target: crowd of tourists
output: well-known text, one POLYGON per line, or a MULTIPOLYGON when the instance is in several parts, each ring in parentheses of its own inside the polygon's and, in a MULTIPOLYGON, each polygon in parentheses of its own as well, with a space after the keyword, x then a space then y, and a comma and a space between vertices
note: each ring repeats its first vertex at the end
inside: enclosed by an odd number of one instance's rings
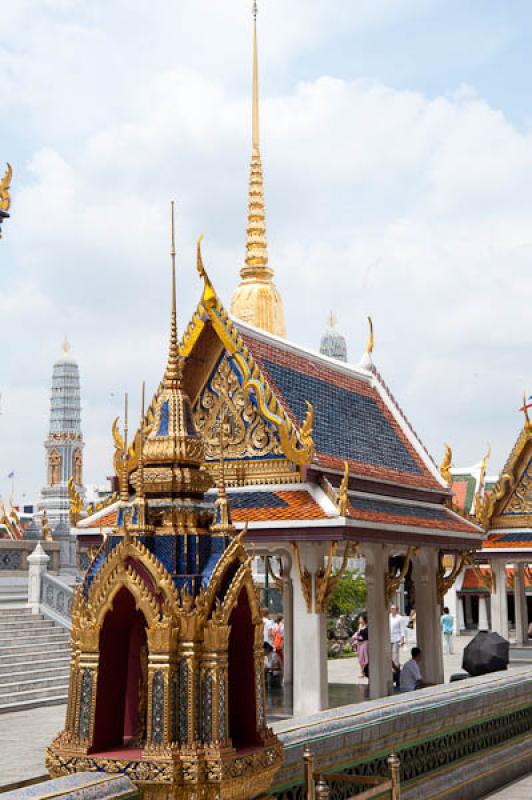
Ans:
MULTIPOLYGON (((415 609, 412 610, 408 619, 400 615, 396 605, 391 605, 389 619, 391 652, 391 668, 394 685, 401 691, 410 691, 431 685, 424 681, 420 669, 422 650, 418 647, 413 647, 410 652, 410 659, 401 667, 401 651, 406 646, 407 638, 407 628, 415 629, 416 616, 415 609)), ((366 614, 360 614, 358 621, 358 628, 352 638, 353 649, 357 652, 360 673, 360 677, 369 679, 369 635, 368 618, 366 614)), ((449 608, 445 607, 440 619, 440 625, 442 633, 444 654, 452 655, 454 651, 453 646, 454 618, 450 613, 449 608)))
POLYGON ((264 663, 267 685, 272 687, 281 685, 283 677, 284 655, 284 619, 282 614, 277 614, 272 618, 268 608, 263 608, 262 613, 264 632, 264 663))

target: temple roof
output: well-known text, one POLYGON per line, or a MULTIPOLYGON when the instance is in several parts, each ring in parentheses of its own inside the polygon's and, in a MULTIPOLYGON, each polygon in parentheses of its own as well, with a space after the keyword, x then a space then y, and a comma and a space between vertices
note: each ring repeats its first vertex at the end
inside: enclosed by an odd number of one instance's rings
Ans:
MULTIPOLYGON (((292 540, 309 538, 368 539, 378 535, 391 542, 419 541, 421 537, 427 538, 445 536, 451 545, 455 537, 462 542, 471 539, 471 546, 476 545, 480 532, 474 524, 464 519, 444 505, 375 495, 362 492, 349 492, 349 504, 346 516, 342 515, 325 490, 317 484, 308 482, 289 486, 252 486, 226 489, 235 528, 240 529, 245 524, 249 526, 248 539, 253 540, 254 534, 262 539, 266 533, 271 539, 292 540)), ((120 502, 78 522, 78 533, 111 532, 118 522, 120 502)), ((212 501, 216 495, 216 489, 206 494, 206 501, 212 501)))
POLYGON ((313 435, 316 451, 315 462, 325 468, 342 470, 345 460, 349 465, 350 474, 424 488, 443 490, 443 483, 436 467, 402 412, 377 375, 300 347, 236 321, 239 332, 288 416, 297 424, 304 419, 307 401, 314 407, 314 424, 313 435))

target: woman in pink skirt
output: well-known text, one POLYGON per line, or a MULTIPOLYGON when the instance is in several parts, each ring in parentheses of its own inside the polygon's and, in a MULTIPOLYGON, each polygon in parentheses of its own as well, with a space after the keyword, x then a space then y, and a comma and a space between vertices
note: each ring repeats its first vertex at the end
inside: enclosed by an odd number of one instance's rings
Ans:
POLYGON ((366 614, 359 615, 359 626, 357 631, 353 637, 357 644, 357 650, 359 665, 361 673, 361 677, 368 677, 369 653, 368 628, 368 620, 366 614))

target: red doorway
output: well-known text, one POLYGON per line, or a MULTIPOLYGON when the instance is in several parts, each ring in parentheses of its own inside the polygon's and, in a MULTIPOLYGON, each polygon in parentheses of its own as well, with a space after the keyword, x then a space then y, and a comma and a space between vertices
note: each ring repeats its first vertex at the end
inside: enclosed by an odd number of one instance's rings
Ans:
POLYGON ((229 729, 232 743, 235 748, 249 748, 263 743, 257 731, 254 647, 254 630, 248 596, 246 589, 242 589, 235 607, 230 618, 231 631, 229 641, 229 663, 228 667, 229 685, 229 729))
POLYGON ((145 736, 146 688, 142 686, 147 666, 146 621, 142 612, 136 610, 134 597, 123 587, 116 596, 112 608, 106 615, 100 634, 100 653, 96 701, 95 723, 92 752, 100 752, 131 745, 134 739, 145 736))

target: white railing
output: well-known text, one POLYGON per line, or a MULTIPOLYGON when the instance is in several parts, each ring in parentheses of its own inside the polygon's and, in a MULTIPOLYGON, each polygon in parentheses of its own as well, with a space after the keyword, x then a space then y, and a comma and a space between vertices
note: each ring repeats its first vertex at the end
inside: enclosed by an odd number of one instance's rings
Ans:
POLYGON ((71 628, 71 610, 73 594, 73 588, 55 577, 46 573, 41 576, 40 599, 39 607, 42 614, 69 629, 71 628))

